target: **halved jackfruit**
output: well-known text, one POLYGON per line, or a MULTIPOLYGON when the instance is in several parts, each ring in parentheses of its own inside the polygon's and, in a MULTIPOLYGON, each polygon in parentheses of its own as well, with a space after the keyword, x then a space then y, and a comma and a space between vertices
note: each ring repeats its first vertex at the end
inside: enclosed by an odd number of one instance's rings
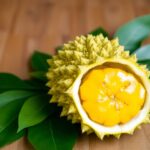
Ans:
POLYGON ((76 37, 75 41, 71 41, 67 44, 64 44, 63 49, 58 52, 52 59, 48 60, 49 65, 51 66, 47 74, 48 80, 49 80, 47 84, 50 88, 49 94, 53 95, 50 102, 54 102, 63 107, 61 114, 61 116, 67 116, 73 123, 80 122, 81 124, 82 132, 90 133, 94 131, 101 140, 106 135, 113 135, 118 138, 123 133, 127 133, 132 134, 135 129, 140 126, 140 124, 149 122, 150 102, 150 89, 149 72, 145 66, 138 64, 135 54, 130 56, 128 51, 124 51, 124 47, 119 45, 118 39, 109 40, 101 35, 95 36, 89 35, 87 36, 76 37))

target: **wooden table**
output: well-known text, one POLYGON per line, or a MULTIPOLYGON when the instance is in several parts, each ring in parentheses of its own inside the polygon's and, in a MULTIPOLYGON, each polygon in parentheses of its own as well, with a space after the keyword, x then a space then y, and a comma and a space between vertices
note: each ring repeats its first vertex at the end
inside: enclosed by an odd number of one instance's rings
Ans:
MULTIPOLYGON (((137 16, 150 13, 150 0, 0 0, 0 72, 9 72, 14 73, 19 76, 23 78, 28 78, 28 60, 30 56, 35 49, 38 49, 44 52, 50 53, 54 53, 54 47, 68 41, 78 35, 84 34, 99 26, 103 27, 111 34, 121 25, 137 16)), ((107 139, 106 137, 104 141, 100 141, 94 134, 89 136, 84 135, 80 138, 75 146, 74 150, 150 150, 150 125, 143 125, 141 130, 136 131, 133 136, 127 135, 123 135, 120 140, 111 137, 107 139)), ((32 150, 32 148, 25 138, 16 142, 1 149, 2 150, 32 150)))

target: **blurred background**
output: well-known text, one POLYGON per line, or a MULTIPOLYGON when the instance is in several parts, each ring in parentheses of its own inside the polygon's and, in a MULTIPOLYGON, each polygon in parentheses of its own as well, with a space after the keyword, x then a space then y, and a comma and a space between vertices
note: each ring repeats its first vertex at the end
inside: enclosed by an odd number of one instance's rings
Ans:
POLYGON ((100 26, 104 28, 111 34, 113 34, 117 28, 121 25, 138 16, 150 13, 150 0, 0 0, 0 71, 7 71, 15 73, 23 77, 27 77, 27 61, 32 52, 36 49, 49 53, 53 53, 55 47, 73 38, 77 35, 85 34, 96 28, 100 26))
MULTIPOLYGON (((57 46, 74 38, 75 36, 87 33, 94 29, 98 27, 102 27, 112 35, 118 27, 132 19, 136 17, 141 15, 150 14, 150 0, 0 0, 0 72, 11 72, 16 74, 23 78, 28 78, 28 59, 35 49, 48 53, 54 53, 54 48, 57 46)), ((24 139, 20 141, 2 149, 3 150, 28 150, 30 149, 28 145, 24 139)), ((84 136, 79 140, 76 146, 75 150, 88 150, 89 146, 89 142, 88 137, 84 136)), ((96 145, 97 138, 95 136, 90 143, 93 141, 93 146, 96 145)), ((104 142, 100 147, 106 146, 104 142)), ((94 148, 90 150, 97 150, 100 148, 94 148)))

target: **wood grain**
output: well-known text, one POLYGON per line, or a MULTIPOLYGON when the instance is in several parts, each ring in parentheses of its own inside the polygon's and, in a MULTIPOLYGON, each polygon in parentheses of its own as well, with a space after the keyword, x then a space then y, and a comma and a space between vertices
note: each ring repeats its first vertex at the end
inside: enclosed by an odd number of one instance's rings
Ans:
MULTIPOLYGON (((150 13, 150 0, 0 0, 0 72, 9 72, 14 73, 19 76, 23 78, 28 78, 28 60, 30 56, 35 49, 38 49, 44 52, 50 53, 54 54, 54 48, 59 45, 73 38, 77 35, 84 34, 95 28, 99 26, 103 27, 111 34, 121 25, 137 16, 138 16, 150 13)), ((85 135, 81 136, 75 146, 74 150, 129 150, 150 150, 150 125, 143 125, 141 130, 137 130, 133 136, 127 135, 123 135, 120 140, 118 140, 112 137, 105 138, 104 141, 101 141, 93 134, 89 136, 85 135)), ((25 138, 22 139, 3 148, 0 150, 32 150, 32 146, 29 144, 25 138)))

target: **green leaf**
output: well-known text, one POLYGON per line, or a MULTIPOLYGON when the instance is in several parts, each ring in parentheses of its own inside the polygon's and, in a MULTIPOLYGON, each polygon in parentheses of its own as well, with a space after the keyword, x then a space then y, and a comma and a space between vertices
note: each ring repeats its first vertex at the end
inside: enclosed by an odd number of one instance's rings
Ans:
POLYGON ((150 70, 150 60, 142 60, 140 61, 137 62, 144 65, 146 65, 149 70, 150 70))
POLYGON ((146 45, 142 47, 141 47, 135 51, 135 53, 138 59, 138 61, 150 60, 150 45, 146 45))
POLYGON ((51 107, 50 109, 50 105, 49 103, 50 97, 49 97, 46 95, 38 95, 36 96, 30 97, 24 104, 19 114, 19 127, 18 131, 19 131, 27 127, 29 127, 37 124, 43 121, 49 114, 54 112, 54 109, 51 107))
POLYGON ((7 144, 9 144, 19 139, 25 135, 25 130, 20 131, 22 132, 17 133, 17 127, 18 129, 17 120, 16 120, 14 121, 6 128, 0 133, 0 147, 2 147, 6 145, 7 144))
POLYGON ((16 76, 12 74, 6 73, 0 73, 0 92, 3 92, 9 90, 29 90, 33 89, 33 87, 29 85, 22 80, 20 79, 16 76))
POLYGON ((10 102, 10 103, 0 108, 0 132, 1 132, 13 122, 17 117, 19 112, 22 105, 25 100, 26 99, 18 99, 18 100, 10 102))
POLYGON ((95 36, 101 34, 103 34, 104 37, 108 37, 108 33, 102 28, 100 27, 90 32, 89 34, 91 34, 95 36))
POLYGON ((142 64, 147 65, 147 68, 150 69, 150 45, 147 45, 143 46, 138 49, 133 53, 136 54, 136 55, 138 59, 138 63, 142 64))
POLYGON ((135 51, 138 47, 139 48, 143 40, 149 36, 150 34, 150 15, 146 15, 146 16, 139 17, 132 21, 131 21, 128 23, 119 28, 115 34, 114 37, 118 37, 119 39, 120 44, 125 46, 126 51, 127 50, 130 50, 131 53, 135 51))
POLYGON ((73 147, 77 139, 78 135, 78 131, 75 125, 73 125, 66 120, 66 118, 64 119, 55 116, 52 118, 51 116, 50 120, 48 120, 40 124, 29 128, 28 134, 28 138, 30 142, 36 150, 72 150, 73 147))
POLYGON ((25 91, 6 91, 8 92, 1 93, 0 96, 0 110, 1 108, 2 107, 10 103, 11 102, 17 101, 18 100, 27 98, 32 95, 33 95, 33 92, 25 91))
POLYGON ((34 71, 36 72, 31 72, 30 74, 31 78, 32 78, 40 80, 47 81, 46 72, 42 71, 34 71))
POLYGON ((38 80, 34 78, 35 79, 24 80, 24 82, 25 82, 31 86, 33 86, 31 87, 35 90, 32 92, 41 92, 48 93, 49 88, 45 85, 47 83, 45 81, 39 80, 38 80))
POLYGON ((25 100, 27 98, 32 95, 34 94, 32 92, 22 91, 6 91, 8 92, 3 92, 5 93, 0 94, 0 132, 2 131, 14 121, 17 117, 21 107, 25 100))
POLYGON ((33 70, 38 71, 47 71, 49 67, 48 62, 47 64, 47 60, 51 58, 51 56, 45 53, 40 52, 36 51, 35 51, 32 56, 31 59, 31 65, 33 69, 33 70))

